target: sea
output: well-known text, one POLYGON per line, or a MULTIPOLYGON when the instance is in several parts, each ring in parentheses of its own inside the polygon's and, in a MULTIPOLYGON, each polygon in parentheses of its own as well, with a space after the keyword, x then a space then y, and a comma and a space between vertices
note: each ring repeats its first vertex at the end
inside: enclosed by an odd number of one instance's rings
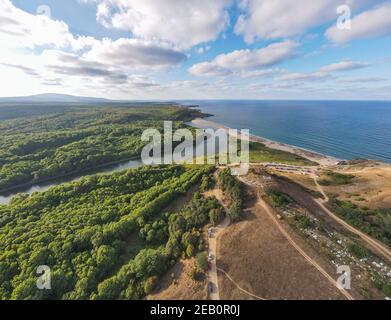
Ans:
POLYGON ((346 160, 361 158, 379 160, 391 163, 391 101, 280 101, 226 100, 209 100, 195 101, 177 101, 186 105, 197 105, 201 111, 214 115, 207 119, 235 129, 249 129, 251 134, 259 136, 276 141, 311 150, 323 154, 346 160))

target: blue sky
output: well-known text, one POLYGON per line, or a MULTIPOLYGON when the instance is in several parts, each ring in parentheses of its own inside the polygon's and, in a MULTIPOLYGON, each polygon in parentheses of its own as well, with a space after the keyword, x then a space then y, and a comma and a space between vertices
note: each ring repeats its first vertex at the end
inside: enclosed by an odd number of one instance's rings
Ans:
POLYGON ((0 39, 2 46, 0 53, 0 96, 26 95, 51 92, 121 99, 341 99, 391 100, 391 2, 371 0, 272 0, 91 0, 0 0, 0 39))

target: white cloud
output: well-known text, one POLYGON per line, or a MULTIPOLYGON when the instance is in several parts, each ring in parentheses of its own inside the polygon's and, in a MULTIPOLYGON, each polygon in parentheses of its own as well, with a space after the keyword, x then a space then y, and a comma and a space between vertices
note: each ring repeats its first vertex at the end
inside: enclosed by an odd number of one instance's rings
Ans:
POLYGON ((214 77, 218 77, 227 76, 233 73, 232 72, 232 71, 228 69, 224 68, 220 66, 214 62, 204 62, 193 65, 189 70, 188 70, 190 74, 198 76, 214 77))
POLYGON ((333 72, 338 72, 347 71, 364 68, 370 65, 368 63, 360 62, 356 62, 349 60, 343 60, 343 61, 336 63, 331 64, 321 67, 318 71, 306 73, 302 73, 298 72, 294 73, 287 73, 278 77, 277 80, 282 81, 305 81, 322 80, 330 78, 333 76, 333 72))
POLYGON ((122 66, 125 68, 161 68, 176 65, 187 59, 186 55, 167 46, 162 43, 160 46, 149 41, 134 39, 128 39, 122 38, 115 41, 108 39, 104 39, 94 45, 88 53, 84 55, 85 58, 111 65, 122 66))
POLYGON ((241 0, 240 5, 242 12, 237 21, 235 27, 235 33, 243 35, 246 41, 250 43, 258 39, 269 39, 284 38, 294 36, 301 35, 310 29, 333 21, 336 24, 338 18, 337 7, 344 5, 349 5, 353 14, 357 11, 368 5, 372 5, 383 2, 385 0, 315 0, 248 0, 241 0))
MULTIPOLYGON (((0 55, 0 65, 9 69, 14 69, 25 74, 32 81, 31 77, 39 79, 44 83, 49 83, 52 85, 66 83, 73 83, 79 79, 85 81, 98 81, 99 83, 118 84, 134 83, 134 72, 141 71, 156 70, 175 65, 182 61, 187 56, 171 49, 157 47, 147 42, 141 40, 127 39, 120 39, 113 41, 105 38, 102 42, 98 42, 88 51, 84 54, 66 52, 59 50, 46 49, 40 53, 28 53, 20 54, 12 53, 0 55), (62 81, 51 81, 58 78, 62 78, 62 81)), ((140 85, 144 81, 136 81, 140 85)))
POLYGON ((55 75, 65 77, 83 77, 88 79, 97 78, 104 82, 115 83, 126 83, 128 79, 128 74, 122 69, 112 67, 108 65, 91 60, 85 59, 77 55, 51 50, 45 50, 40 58, 44 61, 43 69, 50 73, 52 77, 55 75))
POLYGON ((338 29, 335 25, 326 31, 326 35, 333 43, 344 43, 359 39, 364 39, 391 35, 391 4, 384 4, 383 6, 379 6, 370 10, 364 12, 354 17, 351 22, 351 29, 338 29))
POLYGON ((339 82, 344 83, 369 83, 386 82, 390 80, 388 78, 378 77, 357 77, 355 78, 348 78, 339 80, 339 82))
POLYGON ((274 68, 270 69, 252 70, 244 70, 240 72, 237 73, 237 76, 241 78, 266 78, 272 76, 281 72, 281 70, 274 68))
POLYGON ((215 62, 219 65, 226 68, 239 69, 258 68, 273 65, 287 59, 292 57, 298 45, 296 42, 290 41, 284 41, 286 42, 275 43, 271 44, 266 47, 256 50, 252 51, 248 49, 244 50, 240 50, 234 51, 230 53, 220 55, 215 58, 215 62))
MULTIPOLYGON (((292 41, 282 41, 257 49, 237 50, 219 55, 213 59, 193 65, 188 71, 195 76, 221 77, 198 81, 189 81, 176 67, 189 57, 181 51, 192 48, 191 55, 206 53, 215 38, 229 34, 229 20, 227 11, 234 0, 78 0, 82 2, 96 2, 98 6, 98 21, 110 28, 116 28, 129 31, 129 37, 117 39, 98 39, 73 34, 66 23, 41 15, 31 14, 15 7, 10 0, 0 0, 0 85, 3 95, 24 95, 43 92, 56 92, 83 95, 104 96, 112 98, 169 99, 212 98, 252 98, 308 97, 308 88, 332 87, 336 82, 340 88, 343 82, 350 85, 348 90, 357 97, 356 84, 362 82, 362 88, 374 82, 381 83, 384 78, 378 78, 376 73, 367 78, 340 79, 336 73, 366 67, 366 63, 345 60, 316 69, 312 72, 299 72, 289 73, 274 66, 294 56, 299 44, 292 41), (264 82, 251 90, 257 79, 264 82), (295 90, 296 96, 288 95, 295 90), (266 96, 258 94, 261 89, 266 96)), ((264 38, 270 39, 300 34, 312 27, 325 22, 329 25, 338 17, 335 11, 337 2, 333 0, 304 1, 268 0, 249 0, 240 2, 243 13, 236 26, 236 32, 244 35, 248 41, 264 38)), ((370 14, 382 6, 354 16, 352 28, 354 35, 345 41, 363 37, 386 35, 383 27, 388 26, 383 15, 370 14), (355 30, 356 21, 360 23, 361 29, 355 30)), ((375 83, 366 97, 376 96, 389 97, 389 91, 375 92, 375 83)), ((368 3, 369 0, 350 0, 357 9, 357 3, 368 3)), ((227 37, 230 45, 234 44, 231 38, 227 37)), ((307 36, 307 42, 312 40, 313 36, 307 36)), ((107 34, 111 34, 113 30, 106 30, 107 34)))
POLYGON ((305 73, 288 73, 281 76, 277 78, 277 80, 284 81, 306 81, 319 80, 324 79, 329 77, 331 76, 327 73, 325 72, 321 72, 317 71, 319 72, 305 73))
POLYGON ((368 63, 360 62, 356 62, 349 60, 343 60, 343 61, 325 66, 320 69, 320 71, 325 72, 334 72, 351 70, 364 68, 368 66, 369 65, 368 63))
POLYGON ((237 74, 246 71, 260 69, 277 64, 292 57, 299 44, 292 41, 285 41, 283 42, 271 44, 263 48, 255 50, 237 50, 227 54, 218 55, 212 62, 203 62, 192 66, 188 71, 192 74, 198 76, 226 76, 233 73, 237 74))
MULTIPOLYGON (((341 4, 341 0, 280 0, 246 0, 241 2, 241 7, 244 13, 239 18, 235 27, 236 34, 243 34, 247 42, 252 42, 257 39, 271 39, 288 37, 302 34, 309 28, 320 25, 334 18, 337 19, 336 11, 336 7, 341 4)), ((350 5, 355 2, 352 0, 344 1, 344 3, 350 5)))
POLYGON ((186 55, 161 42, 138 39, 121 38, 115 41, 107 38, 100 40, 90 37, 84 37, 74 36, 65 22, 53 20, 47 16, 31 14, 17 8, 8 0, 0 0, 0 39, 2 46, 0 53, 0 84, 3 89, 7 88, 7 92, 23 93, 15 88, 27 90, 37 90, 44 91, 45 86, 59 86, 59 89, 70 88, 77 90, 91 86, 98 88, 106 85, 138 88, 155 86, 154 82, 148 79, 142 79, 137 75, 139 71, 154 71, 177 65, 186 59, 186 55))
POLYGON ((61 21, 53 20, 44 15, 33 15, 17 8, 8 0, 0 0, 0 42, 3 47, 12 48, 33 48, 39 46, 53 46, 57 48, 70 48, 77 50, 89 45, 95 40, 90 37, 74 37, 70 32, 67 24, 61 21))
MULTIPOLYGON (((114 41, 108 38, 100 40, 90 37, 76 37, 70 32, 67 23, 60 21, 56 21, 44 15, 34 15, 17 8, 8 0, 0 0, 0 39, 3 48, 0 56, 0 60, 4 60, 5 55, 4 51, 12 51, 16 49, 25 48, 31 49, 45 47, 76 52, 82 49, 88 52, 83 55, 85 59, 106 64, 117 65, 123 65, 127 68, 132 67, 162 67, 175 65, 186 59, 185 55, 163 43, 155 41, 155 42, 137 39, 126 39, 122 38, 114 41)), ((6 56, 12 61, 12 53, 6 56)))
POLYGON ((187 49, 198 44, 214 40, 224 31, 229 24, 229 15, 226 9, 232 4, 232 0, 132 0, 89 0, 98 3, 97 19, 104 27, 131 31, 135 37, 146 39, 156 39, 166 41, 179 47, 187 49))

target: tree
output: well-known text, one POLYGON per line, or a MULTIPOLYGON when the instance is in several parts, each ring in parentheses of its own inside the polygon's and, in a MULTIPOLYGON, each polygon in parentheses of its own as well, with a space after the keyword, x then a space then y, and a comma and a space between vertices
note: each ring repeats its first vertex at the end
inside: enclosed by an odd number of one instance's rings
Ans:
POLYGON ((158 277, 154 276, 150 277, 145 281, 144 287, 144 290, 145 294, 150 294, 154 289, 158 281, 158 277))
POLYGON ((215 226, 224 219, 225 213, 223 212, 225 211, 220 208, 215 208, 210 210, 209 215, 210 222, 215 226))
POLYGON ((207 253, 205 252, 201 252, 197 254, 196 259, 196 265, 200 270, 205 271, 208 269, 208 262, 207 253))
POLYGON ((110 300, 117 299, 119 295, 120 291, 120 286, 118 280, 115 278, 109 278, 98 285, 98 299, 106 300, 110 300))
POLYGON ((194 256, 195 253, 195 249, 193 245, 191 244, 189 244, 186 249, 186 254, 189 258, 190 257, 194 256))
POLYGON ((243 215, 243 211, 240 202, 234 202, 229 208, 229 212, 231 220, 231 221, 235 222, 240 220, 241 219, 243 215))
POLYGON ((205 192, 213 188, 215 183, 214 179, 212 175, 208 174, 209 175, 204 175, 201 180, 200 189, 201 192, 205 192))

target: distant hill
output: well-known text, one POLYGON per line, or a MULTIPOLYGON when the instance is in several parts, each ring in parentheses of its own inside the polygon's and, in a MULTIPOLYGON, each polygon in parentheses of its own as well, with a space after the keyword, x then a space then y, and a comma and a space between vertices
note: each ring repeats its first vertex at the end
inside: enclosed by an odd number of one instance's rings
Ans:
POLYGON ((57 113, 59 114, 77 109, 78 108, 101 107, 112 107, 116 106, 121 107, 126 107, 130 106, 135 107, 140 107, 174 105, 178 104, 173 102, 155 101, 115 100, 101 98, 77 96, 62 94, 46 93, 31 96, 9 97, 0 98, 0 121, 24 117, 38 116, 57 113))
POLYGON ((79 104, 103 103, 118 102, 112 100, 100 98, 75 96, 62 94, 46 93, 48 94, 41 94, 29 96, 14 97, 10 97, 0 98, 0 104, 15 104, 38 103, 53 103, 60 104, 64 103, 79 104))

